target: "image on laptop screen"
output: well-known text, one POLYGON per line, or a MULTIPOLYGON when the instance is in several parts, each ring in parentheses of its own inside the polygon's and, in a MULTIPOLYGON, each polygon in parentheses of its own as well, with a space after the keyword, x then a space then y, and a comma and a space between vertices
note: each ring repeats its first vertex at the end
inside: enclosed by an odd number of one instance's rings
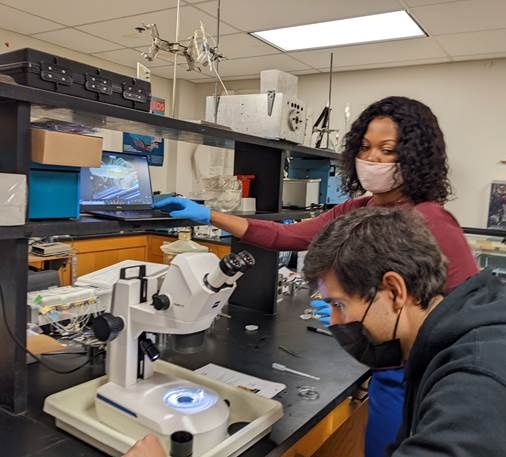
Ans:
POLYGON ((81 211, 104 210, 120 210, 127 209, 131 210, 151 208, 153 201, 148 163, 145 156, 105 151, 102 154, 102 162, 100 168, 81 168, 80 183, 80 203, 81 211))

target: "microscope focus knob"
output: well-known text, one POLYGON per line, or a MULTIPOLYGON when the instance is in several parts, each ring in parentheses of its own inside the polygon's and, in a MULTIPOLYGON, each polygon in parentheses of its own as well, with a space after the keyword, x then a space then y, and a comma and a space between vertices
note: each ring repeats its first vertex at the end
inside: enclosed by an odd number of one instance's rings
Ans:
POLYGON ((113 341, 124 328, 124 322, 121 317, 117 317, 109 313, 104 313, 94 319, 93 324, 93 332, 96 338, 101 341, 113 341))
POLYGON ((153 301, 152 302, 152 306, 157 310, 167 310, 170 306, 170 300, 168 296, 163 294, 159 294, 155 293, 152 297, 153 301))

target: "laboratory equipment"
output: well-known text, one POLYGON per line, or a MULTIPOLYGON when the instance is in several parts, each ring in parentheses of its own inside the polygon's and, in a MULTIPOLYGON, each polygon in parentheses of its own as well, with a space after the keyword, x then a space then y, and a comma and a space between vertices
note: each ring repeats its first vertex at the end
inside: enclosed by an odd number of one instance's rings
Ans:
POLYGON ((323 148, 330 149, 335 151, 338 145, 338 140, 339 130, 335 129, 330 129, 330 122, 332 107, 332 88, 333 56, 333 52, 330 55, 329 84, 329 92, 327 105, 324 108, 313 126, 312 133, 317 133, 314 148, 323 148), (322 142, 326 135, 326 141, 325 146, 322 146, 322 142), (330 134, 335 134, 335 140, 332 141, 330 134))
POLYGON ((312 206, 319 204, 320 186, 320 179, 297 179, 283 178, 283 188, 282 201, 283 207, 309 208, 312 206))
POLYGON ((242 183, 237 177, 232 175, 233 176, 220 176, 204 177, 199 179, 199 197, 205 201, 205 205, 210 208, 218 211, 229 212, 237 208, 241 204, 242 187, 242 183))
POLYGON ((170 264, 174 257, 179 254, 186 252, 208 252, 209 248, 203 245, 197 243, 191 240, 191 229, 180 229, 178 233, 178 240, 171 242, 163 242, 160 248, 163 254, 163 263, 170 264))
POLYGON ((101 293, 94 287, 65 286, 61 287, 52 287, 47 289, 29 292, 27 295, 27 301, 29 321, 40 326, 49 325, 55 330, 62 334, 76 333, 82 330, 84 326, 88 321, 91 315, 96 315, 106 310, 100 299, 101 293), (64 325, 61 321, 65 321, 64 325))
POLYGON ((207 97, 206 102, 206 120, 228 127, 236 131, 249 134, 272 139, 280 139, 302 144, 304 141, 306 125, 306 104, 297 97, 297 77, 278 70, 266 70, 261 72, 260 76, 261 94, 230 95, 207 97))
POLYGON ((282 364, 280 364, 275 362, 272 364, 272 368, 276 370, 290 373, 309 378, 316 380, 320 380, 320 378, 316 376, 289 368, 282 364))
POLYGON ((341 181, 337 161, 329 159, 318 159, 290 158, 288 165, 288 178, 295 179, 320 179, 318 203, 323 204, 335 204, 342 203, 350 197, 340 191, 341 181))
MULTIPOLYGON (((170 446, 170 436, 173 432, 184 430, 193 434, 194 456, 203 455, 226 440, 230 409, 217 391, 185 377, 164 373, 152 363, 159 357, 152 333, 167 333, 172 335, 175 349, 182 351, 194 350, 203 344, 205 333, 235 288, 236 282, 254 263, 253 257, 245 251, 238 254, 232 253, 220 260, 213 253, 182 253, 175 257, 170 266, 153 264, 140 264, 119 268, 119 279, 114 286, 112 309, 113 313, 106 313, 94 320, 94 331, 97 338, 108 342, 107 377, 97 387, 94 396, 94 411, 100 423, 133 439, 138 439, 148 433, 156 433, 168 451, 170 446)), ((45 411, 61 417, 62 413, 55 405, 58 399, 46 400, 45 411)), ((123 445, 116 444, 116 451, 124 451, 123 445)), ((97 425, 97 432, 103 431, 103 426, 97 425)), ((95 444, 97 433, 90 440, 95 444)), ((104 439, 110 447, 111 440, 104 439)))
POLYGON ((230 95, 217 97, 210 96, 206 98, 206 109, 205 120, 229 127, 235 131, 271 139, 278 139, 290 141, 296 143, 304 143, 306 117, 305 110, 305 103, 298 98, 274 91, 260 94, 230 95))

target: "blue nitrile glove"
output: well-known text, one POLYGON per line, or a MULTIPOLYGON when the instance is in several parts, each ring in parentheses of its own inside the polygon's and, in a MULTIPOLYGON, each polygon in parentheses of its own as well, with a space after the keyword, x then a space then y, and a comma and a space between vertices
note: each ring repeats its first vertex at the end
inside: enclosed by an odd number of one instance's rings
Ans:
POLYGON ((312 300, 310 303, 311 308, 313 308, 314 312, 322 316, 318 320, 328 327, 330 325, 330 321, 331 309, 329 304, 323 300, 312 300))
POLYGON ((202 224, 209 225, 210 223, 210 209, 189 199, 178 197, 166 197, 155 202, 154 207, 166 212, 172 217, 177 218, 186 218, 202 224))

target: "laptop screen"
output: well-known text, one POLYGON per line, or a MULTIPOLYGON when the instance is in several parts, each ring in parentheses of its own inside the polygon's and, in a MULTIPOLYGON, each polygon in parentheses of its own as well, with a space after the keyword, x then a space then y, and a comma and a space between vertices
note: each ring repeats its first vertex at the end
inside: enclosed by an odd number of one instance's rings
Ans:
POLYGON ((100 168, 81 168, 80 181, 80 211, 105 210, 130 210, 151 208, 153 201, 148 163, 146 156, 103 151, 100 168))

